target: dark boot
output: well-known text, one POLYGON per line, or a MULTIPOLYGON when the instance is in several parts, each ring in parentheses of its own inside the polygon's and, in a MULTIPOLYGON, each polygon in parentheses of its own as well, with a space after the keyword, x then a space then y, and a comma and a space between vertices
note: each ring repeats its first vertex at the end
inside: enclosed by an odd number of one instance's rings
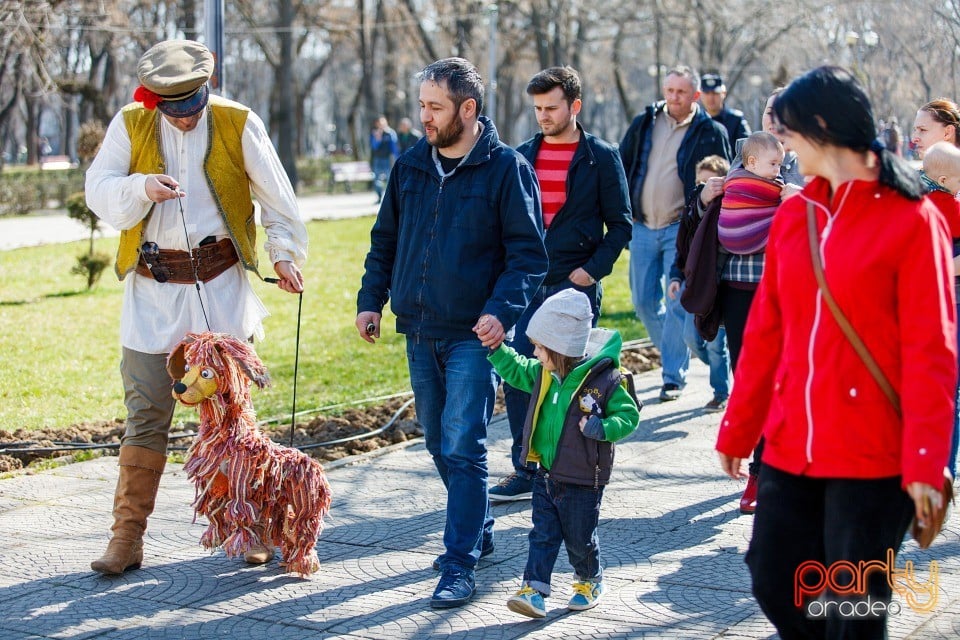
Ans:
POLYGON ((741 498, 739 509, 741 513, 748 514, 753 514, 756 510, 758 487, 758 475, 750 474, 747 485, 741 498))
POLYGON ((139 568, 143 558, 143 539, 148 517, 153 511, 160 480, 166 461, 166 455, 143 447, 133 446, 121 446, 119 458, 119 475, 115 496, 113 512, 114 518, 113 535, 103 556, 91 563, 92 569, 103 574, 118 575, 129 569, 139 568))

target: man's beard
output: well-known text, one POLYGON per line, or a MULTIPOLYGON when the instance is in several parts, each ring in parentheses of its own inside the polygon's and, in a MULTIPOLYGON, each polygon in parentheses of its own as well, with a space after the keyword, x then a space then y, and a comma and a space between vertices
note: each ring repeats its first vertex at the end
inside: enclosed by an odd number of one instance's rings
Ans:
POLYGON ((457 143, 462 137, 465 127, 461 117, 458 113, 451 123, 445 129, 437 128, 435 140, 430 143, 434 146, 439 149, 447 148, 457 143))
POLYGON ((572 122, 572 116, 568 116, 564 121, 556 121, 545 127, 541 126, 542 134, 545 136, 558 136, 564 133, 569 129, 572 122))

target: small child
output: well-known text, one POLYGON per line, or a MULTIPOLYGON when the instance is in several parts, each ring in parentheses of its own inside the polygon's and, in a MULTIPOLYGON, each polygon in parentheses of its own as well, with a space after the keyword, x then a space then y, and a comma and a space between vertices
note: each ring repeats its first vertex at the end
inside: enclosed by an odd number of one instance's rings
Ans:
MULTIPOLYGON (((936 206, 943 216, 953 240, 953 250, 955 273, 960 274, 960 203, 956 198, 960 188, 960 148, 948 142, 938 142, 928 148, 924 155, 921 174, 921 178, 928 190, 927 196, 936 206)), ((952 477, 956 478, 958 451, 960 444, 960 418, 955 418, 947 470, 952 477)), ((960 315, 960 275, 954 279, 955 292, 958 301, 957 310, 960 315)), ((960 400, 960 381, 955 395, 960 400)), ((960 327, 958 327, 958 339, 960 339, 960 327)))
POLYGON ((770 225, 774 214, 780 203, 784 184, 778 177, 785 154, 784 147, 775 136, 766 132, 755 132, 744 141, 742 148, 743 167, 730 172, 724 183, 724 192, 718 224, 719 240, 724 249, 730 253, 744 255, 758 253, 765 249, 770 225))
POLYGON ((953 238, 960 238, 960 215, 957 211, 958 207, 956 196, 960 190, 960 148, 947 142, 938 142, 930 147, 924 155, 921 177, 929 192, 928 196, 944 214, 953 238))
POLYGON ((670 270, 670 284, 668 288, 668 294, 672 298, 678 294, 684 278, 684 270, 691 242, 702 217, 702 212, 697 203, 703 186, 710 177, 725 177, 729 171, 730 165, 726 159, 717 155, 711 155, 703 158, 695 166, 695 180, 697 187, 688 197, 684 210, 681 214, 676 246, 677 251, 674 262, 670 270))
POLYGON ((527 335, 534 347, 535 358, 525 358, 503 344, 487 357, 506 383, 532 395, 524 429, 521 460, 540 463, 533 487, 532 510, 533 528, 529 535, 529 549, 522 587, 506 602, 510 610, 536 619, 546 616, 544 600, 551 592, 551 574, 562 542, 577 576, 568 608, 577 611, 596 607, 603 591, 598 534, 599 510, 605 484, 609 481, 614 456, 613 442, 629 435, 639 425, 639 406, 620 383, 619 358, 622 341, 617 330, 591 329, 593 314, 588 296, 574 289, 565 289, 546 299, 530 319, 527 335))
POLYGON ((730 163, 724 158, 717 155, 711 155, 703 158, 695 165, 695 181, 697 185, 705 184, 710 177, 725 177, 730 169, 730 163))

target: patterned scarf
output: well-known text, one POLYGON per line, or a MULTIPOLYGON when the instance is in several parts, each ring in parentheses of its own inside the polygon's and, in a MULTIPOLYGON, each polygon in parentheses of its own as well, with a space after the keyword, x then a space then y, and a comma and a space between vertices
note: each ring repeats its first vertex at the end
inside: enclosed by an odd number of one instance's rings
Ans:
POLYGON ((920 170, 919 174, 924 187, 927 193, 937 191, 942 191, 951 195, 953 195, 947 188, 941 185, 928 176, 923 170, 920 170))
POLYGON ((723 197, 718 222, 718 235, 721 245, 730 253, 743 255, 759 253, 765 249, 773 216, 780 203, 783 182, 762 178, 741 167, 731 172, 725 180, 723 197))

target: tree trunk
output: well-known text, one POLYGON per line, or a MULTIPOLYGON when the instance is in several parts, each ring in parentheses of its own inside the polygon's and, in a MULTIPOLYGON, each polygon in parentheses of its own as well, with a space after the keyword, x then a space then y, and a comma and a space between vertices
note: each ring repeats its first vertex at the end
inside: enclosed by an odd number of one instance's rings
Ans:
POLYGON ((293 70, 295 62, 292 28, 295 14, 293 0, 279 0, 279 8, 278 25, 280 29, 278 35, 280 46, 280 64, 277 70, 276 87, 276 122, 271 124, 277 132, 277 144, 279 157, 294 189, 298 187, 298 179, 294 141, 297 135, 295 116, 296 89, 293 70))

